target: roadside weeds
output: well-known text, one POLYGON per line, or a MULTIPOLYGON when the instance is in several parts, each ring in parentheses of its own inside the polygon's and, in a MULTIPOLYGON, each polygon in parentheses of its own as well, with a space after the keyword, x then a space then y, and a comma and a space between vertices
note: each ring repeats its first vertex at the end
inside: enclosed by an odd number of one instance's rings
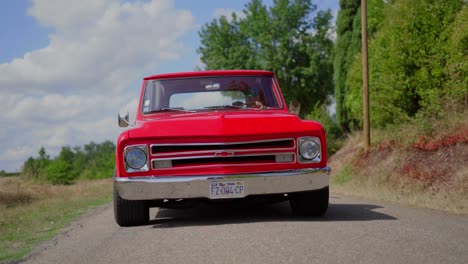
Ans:
POLYGON ((39 243, 53 237, 73 220, 91 208, 110 202, 112 195, 112 179, 79 181, 72 185, 52 185, 32 181, 22 176, 16 177, 0 178, 0 262, 18 260, 25 256, 39 243))
POLYGON ((361 197, 378 200, 395 202, 406 205, 435 209, 457 214, 468 214, 468 145, 465 141, 461 141, 434 149, 404 148, 388 145, 376 144, 369 153, 363 153, 361 134, 351 135, 344 147, 330 158, 329 166, 333 168, 330 182, 332 191, 336 193, 361 197))

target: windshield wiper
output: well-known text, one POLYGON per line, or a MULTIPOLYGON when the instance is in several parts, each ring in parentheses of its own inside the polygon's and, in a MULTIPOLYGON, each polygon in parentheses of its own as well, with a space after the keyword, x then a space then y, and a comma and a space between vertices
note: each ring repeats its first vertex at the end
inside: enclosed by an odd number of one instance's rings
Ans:
POLYGON ((176 107, 178 108, 163 108, 152 110, 153 111, 144 112, 144 114, 158 113, 161 112, 187 112, 191 113, 196 111, 187 110, 181 107, 176 107))
POLYGON ((228 108, 233 109, 243 109, 243 107, 241 106, 225 105, 219 105, 217 106, 208 106, 203 108, 208 109, 224 109, 228 108))
POLYGON ((241 106, 227 105, 221 105, 217 106, 208 106, 203 108, 208 109, 237 109, 246 110, 244 109, 253 110, 260 110, 260 108, 248 107, 245 105, 241 106))

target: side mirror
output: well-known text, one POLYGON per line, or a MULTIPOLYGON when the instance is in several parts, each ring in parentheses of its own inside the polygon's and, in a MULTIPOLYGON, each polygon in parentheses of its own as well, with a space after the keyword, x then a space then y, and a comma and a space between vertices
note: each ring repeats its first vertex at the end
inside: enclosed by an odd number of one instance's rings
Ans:
POLYGON ((118 123, 119 127, 128 127, 130 125, 129 120, 129 114, 127 111, 127 114, 123 117, 119 115, 121 114, 118 114, 118 123))
POLYGON ((292 100, 289 105, 289 113, 294 114, 298 116, 299 116, 300 110, 301 105, 300 104, 297 100, 292 100))

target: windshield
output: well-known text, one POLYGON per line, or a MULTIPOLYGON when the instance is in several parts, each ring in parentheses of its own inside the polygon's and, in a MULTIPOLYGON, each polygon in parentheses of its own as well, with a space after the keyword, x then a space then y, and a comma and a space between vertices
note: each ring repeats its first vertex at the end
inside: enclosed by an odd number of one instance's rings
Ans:
POLYGON ((178 79, 154 80, 147 81, 142 105, 142 113, 145 114, 163 111, 185 111, 216 109, 269 109, 282 107, 279 101, 274 80, 272 76, 236 76, 218 77, 209 77, 178 79))

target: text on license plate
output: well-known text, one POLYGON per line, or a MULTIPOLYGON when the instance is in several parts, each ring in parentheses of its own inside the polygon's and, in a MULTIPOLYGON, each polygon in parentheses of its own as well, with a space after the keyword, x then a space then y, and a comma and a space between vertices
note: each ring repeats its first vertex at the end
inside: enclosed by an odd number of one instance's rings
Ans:
POLYGON ((210 199, 231 198, 240 198, 245 196, 245 186, 243 181, 219 181, 215 182, 210 182, 210 199))

